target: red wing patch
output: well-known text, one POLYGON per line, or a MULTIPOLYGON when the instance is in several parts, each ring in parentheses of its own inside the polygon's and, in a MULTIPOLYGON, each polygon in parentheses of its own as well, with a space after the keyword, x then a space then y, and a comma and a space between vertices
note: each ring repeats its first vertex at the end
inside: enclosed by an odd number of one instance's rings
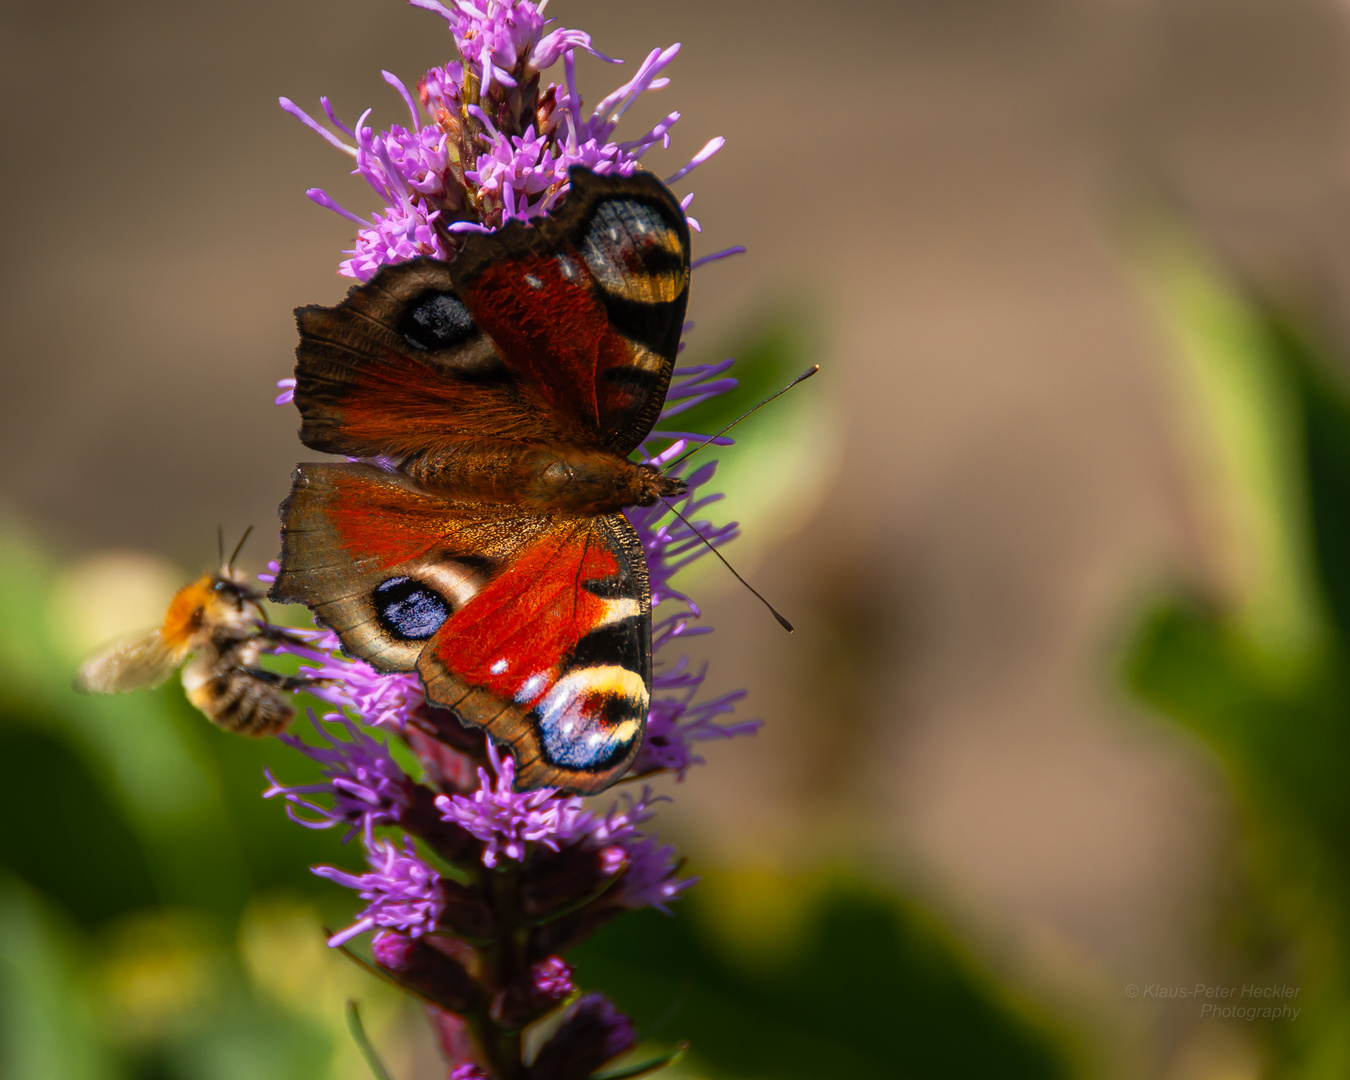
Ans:
POLYGON ((508 367, 538 392, 553 411, 576 418, 593 434, 599 431, 599 416, 596 401, 596 376, 600 342, 609 329, 608 319, 574 251, 569 254, 538 254, 504 263, 488 264, 465 291, 465 300, 477 324, 500 346, 508 367))

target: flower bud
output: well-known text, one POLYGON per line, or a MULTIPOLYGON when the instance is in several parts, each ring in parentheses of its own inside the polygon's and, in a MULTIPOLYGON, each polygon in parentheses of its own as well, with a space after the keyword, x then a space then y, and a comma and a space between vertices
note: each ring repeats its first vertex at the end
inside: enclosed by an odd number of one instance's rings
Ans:
POLYGON ((461 964, 421 939, 398 933, 386 931, 376 935, 372 943, 372 953, 377 964, 392 975, 398 982, 442 1008, 455 1012, 465 1012, 472 1006, 476 993, 476 986, 461 964))
POLYGON ((526 867, 521 886, 521 903, 523 912, 532 919, 546 918, 598 894, 614 881, 626 866, 627 858, 622 846, 612 845, 601 849, 578 847, 564 848, 559 852, 537 851, 526 867))
POLYGON ((542 1016, 575 990, 571 969, 560 957, 551 956, 534 964, 511 984, 497 994, 490 1008, 490 1015, 494 1022, 509 1031, 517 1031, 542 1016))
POLYGON ((637 1043, 636 1030, 631 1020, 617 1011, 606 998, 598 994, 588 994, 572 1006, 567 1017, 554 1034, 543 1046, 526 1073, 528 1080, 584 1080, 607 1062, 630 1049, 637 1043))

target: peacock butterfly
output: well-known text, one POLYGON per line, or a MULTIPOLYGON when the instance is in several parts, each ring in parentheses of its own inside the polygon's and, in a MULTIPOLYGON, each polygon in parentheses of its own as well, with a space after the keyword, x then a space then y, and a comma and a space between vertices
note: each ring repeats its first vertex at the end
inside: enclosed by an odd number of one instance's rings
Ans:
POLYGON ((282 511, 282 556, 271 599, 306 603, 349 652, 385 671, 417 671, 430 701, 512 749, 520 789, 549 785, 584 794, 604 790, 625 772, 640 747, 649 706, 652 673, 650 596, 644 552, 621 509, 683 494, 683 483, 628 459, 657 421, 671 377, 687 304, 691 249, 685 215, 672 194, 651 175, 603 176, 574 166, 565 198, 550 215, 470 237, 452 263, 423 257, 384 268, 335 307, 300 307, 295 396, 305 446, 362 461, 299 465, 282 511))

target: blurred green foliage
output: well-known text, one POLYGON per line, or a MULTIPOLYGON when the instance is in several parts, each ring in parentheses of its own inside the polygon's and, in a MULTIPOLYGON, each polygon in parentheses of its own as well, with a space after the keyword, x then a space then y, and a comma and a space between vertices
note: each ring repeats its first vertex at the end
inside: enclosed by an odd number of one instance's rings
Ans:
MULTIPOLYGON (((728 337, 725 342, 709 347, 700 342, 697 332, 689 336, 695 356, 691 359, 682 358, 682 363, 714 363, 733 356, 736 361, 725 375, 736 378, 738 385, 735 389, 694 406, 668 423, 683 430, 710 433, 719 431, 739 416, 783 387, 808 367, 819 354, 815 331, 799 310, 779 305, 728 337)), ((736 429, 733 439, 755 445, 758 427, 774 419, 771 405, 768 411, 757 414, 736 429)), ((809 397, 818 385, 795 391, 800 397, 784 402, 794 404, 803 394, 809 397)))
POLYGON ((1190 253, 1173 248, 1160 263, 1158 296, 1180 347, 1181 375, 1210 456, 1206 490, 1226 581, 1210 590, 1181 589, 1145 613, 1128 651, 1126 678, 1136 693, 1207 746, 1224 767, 1240 800, 1245 822, 1238 856, 1240 885, 1225 911, 1220 931, 1243 981, 1300 986, 1298 1023, 1276 1021, 1257 1027, 1267 1059, 1263 1076, 1308 1080, 1350 1076, 1350 798, 1350 394, 1346 377, 1350 359, 1318 344, 1275 306, 1230 285, 1190 253))
POLYGON ((610 992, 632 1014, 647 1037, 690 1040, 689 1064, 708 1075, 786 1079, 832 1077, 869 1080, 998 1076, 1010 1080, 1069 1076, 1069 1072, 1049 1022, 991 982, 938 925, 904 901, 844 875, 811 884, 787 879, 762 883, 777 889, 799 889, 806 908, 803 926, 768 950, 758 950, 750 962, 711 930, 716 894, 691 894, 689 918, 667 918, 650 909, 614 922, 573 954, 582 983, 610 992))
MULTIPOLYGON (((782 541, 808 520, 826 492, 842 447, 834 398, 834 370, 827 360, 819 374, 746 418, 727 435, 736 445, 703 449, 689 464, 690 471, 716 460, 717 471, 711 487, 725 496, 719 505, 698 515, 720 523, 735 519, 742 527, 737 545, 729 554, 742 571, 753 569, 754 559, 770 540, 782 541)), ((811 318, 812 304, 783 302, 767 307, 720 340, 710 340, 698 330, 687 336, 691 346, 682 363, 715 363, 732 356, 736 362, 725 374, 738 380, 735 389, 699 404, 661 425, 676 430, 714 434, 784 387, 822 357, 824 335, 811 318)), ((727 586, 732 579, 714 560, 704 559, 691 566, 684 585, 698 590, 727 586)))

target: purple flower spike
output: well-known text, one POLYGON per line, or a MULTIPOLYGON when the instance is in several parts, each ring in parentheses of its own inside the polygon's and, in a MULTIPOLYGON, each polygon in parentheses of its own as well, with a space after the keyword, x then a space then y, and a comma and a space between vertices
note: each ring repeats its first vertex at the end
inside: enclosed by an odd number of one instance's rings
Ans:
POLYGON ((278 647, 278 652, 296 655, 310 663, 300 668, 302 674, 322 682, 309 690, 312 695, 340 708, 351 709, 363 723, 400 732, 406 730, 409 712, 421 705, 425 698, 420 679, 413 673, 382 674, 363 661, 350 659, 338 653, 339 643, 334 634, 323 632, 315 633, 310 648, 284 644, 278 647))
MULTIPOLYGON (((620 796, 606 811, 586 809, 582 799, 551 789, 515 792, 515 761, 445 703, 429 702, 416 672, 385 673, 342 653, 335 633, 297 630, 276 651, 297 655, 311 694, 335 710, 312 723, 320 738, 312 746, 291 735, 282 741, 320 764, 324 782, 287 786, 271 777, 265 797, 282 799, 291 818, 311 829, 344 826, 346 840, 359 835, 369 868, 359 874, 324 865, 313 872, 357 892, 363 907, 330 946, 372 931, 371 954, 384 975, 426 1002, 453 1080, 588 1080, 637 1041, 633 1024, 600 994, 581 996, 562 954, 629 909, 651 906, 665 912, 698 879, 681 877, 683 859, 646 830, 658 800, 649 790, 620 796), (523 1058, 521 1033, 550 1013, 558 1022, 529 1065, 523 1058), (389 752, 395 738, 420 764, 410 777, 389 752)), ((346 276, 367 282, 385 267, 421 256, 454 261, 471 236, 551 213, 566 194, 572 165, 606 176, 633 176, 654 147, 670 148, 680 112, 661 108, 652 126, 615 137, 623 118, 648 94, 667 86, 680 45, 652 49, 613 92, 584 108, 575 72, 578 52, 609 62, 583 31, 561 27, 542 13, 547 0, 409 0, 445 20, 460 56, 408 82, 383 71, 400 123, 371 123, 372 109, 350 123, 339 118, 325 97, 312 115, 285 98, 281 107, 343 154, 376 195, 373 207, 346 207, 317 186, 305 192, 311 201, 351 223, 356 238, 338 268, 346 276)), ((737 535, 737 524, 715 516, 716 449, 735 441, 696 433, 698 408, 737 387, 730 359, 675 370, 660 420, 637 456, 687 484, 679 501, 625 510, 647 558, 652 609, 653 678, 645 738, 627 779, 669 772, 682 781, 704 742, 752 733, 761 722, 736 718, 743 691, 706 695, 706 671, 679 651, 685 639, 711 632, 679 574, 737 535)), ((674 185, 716 154, 725 141, 715 137, 665 181, 674 185)), ((734 246, 690 260, 696 268, 744 251, 734 246)), ((693 232, 702 227, 689 213, 694 193, 681 190, 678 202, 693 232)), ((295 400, 295 379, 278 381, 278 404, 295 400)), ((397 474, 403 461, 377 457, 366 464, 397 474)), ((274 581, 280 569, 273 562, 259 580, 274 581)))
MULTIPOLYGON (((618 63, 597 50, 586 32, 552 26, 533 0, 411 0, 413 5, 440 15, 447 22, 462 59, 428 71, 416 89, 424 117, 404 83, 388 71, 383 75, 407 106, 410 126, 392 125, 384 132, 365 126, 366 113, 351 127, 339 120, 322 98, 327 125, 283 97, 280 106, 355 162, 355 172, 366 179, 385 207, 365 218, 345 209, 317 187, 307 192, 312 200, 358 225, 355 243, 339 266, 339 273, 366 282, 382 267, 421 255, 451 259, 465 234, 548 213, 568 188, 568 169, 577 164, 601 174, 631 175, 652 145, 667 146, 680 113, 671 111, 639 137, 616 143, 612 137, 621 118, 644 94, 668 85, 665 72, 679 52, 679 44, 651 51, 629 79, 584 115, 575 80, 575 53, 581 50, 603 61, 618 63), (540 87, 541 73, 563 61, 563 81, 540 87)), ((725 140, 712 139, 669 182, 673 183, 716 153, 725 140)))
POLYGON ((528 843, 541 843, 556 852, 560 839, 570 835, 576 821, 583 813, 581 798, 560 796, 551 787, 518 794, 513 790, 514 763, 509 755, 502 756, 494 745, 488 744, 488 754, 492 773, 479 767, 480 789, 469 796, 440 796, 435 800, 444 820, 460 825, 485 844, 481 861, 489 868, 496 867, 501 855, 519 862, 524 860, 528 843))
POLYGON ((320 866, 313 869, 315 874, 357 891, 367 905, 354 924, 332 936, 328 941, 329 947, 336 947, 369 930, 379 927, 397 930, 417 938, 434 929, 442 906, 438 888, 440 875, 420 859, 411 840, 406 840, 402 851, 389 841, 377 840, 367 847, 367 860, 371 868, 368 873, 354 875, 334 867, 320 866))
POLYGON ((410 804, 409 787, 411 781, 390 755, 386 746, 365 733, 344 716, 335 713, 325 714, 324 723, 346 732, 347 738, 342 739, 325 730, 310 711, 309 720, 325 745, 312 747, 293 735, 279 735, 280 740, 320 764, 329 782, 320 784, 282 786, 265 770, 271 785, 264 793, 263 798, 282 796, 287 803, 287 812, 291 819, 307 828, 326 829, 342 823, 350 826, 343 843, 360 831, 370 845, 375 825, 396 823, 410 804), (319 806, 306 796, 326 795, 334 802, 331 807, 319 806), (299 809, 317 815, 312 818, 300 816, 299 809))

